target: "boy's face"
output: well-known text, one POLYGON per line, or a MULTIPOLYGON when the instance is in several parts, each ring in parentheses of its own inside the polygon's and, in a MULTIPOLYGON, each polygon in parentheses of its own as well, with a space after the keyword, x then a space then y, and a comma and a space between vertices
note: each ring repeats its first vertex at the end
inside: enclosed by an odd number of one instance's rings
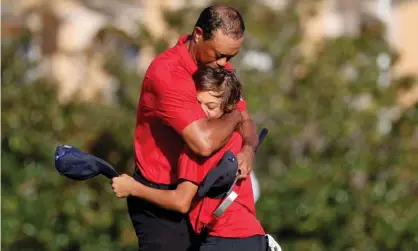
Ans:
POLYGON ((223 92, 221 91, 198 91, 197 94, 197 98, 202 107, 206 114, 209 119, 215 119, 221 117, 224 113, 221 106, 222 100, 222 96, 223 92))

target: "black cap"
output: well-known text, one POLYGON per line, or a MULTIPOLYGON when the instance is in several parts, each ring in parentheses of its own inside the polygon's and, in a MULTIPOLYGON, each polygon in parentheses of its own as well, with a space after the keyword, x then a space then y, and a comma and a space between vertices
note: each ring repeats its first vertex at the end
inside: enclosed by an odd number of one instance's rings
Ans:
POLYGON ((55 166, 60 174, 72 179, 77 180, 84 180, 95 177, 99 174, 102 174, 110 179, 119 175, 111 165, 105 161, 95 156, 82 151, 75 147, 68 145, 61 145, 56 148, 55 155, 55 166))
POLYGON ((238 163, 235 155, 231 151, 227 151, 217 165, 217 166, 210 171, 208 173, 199 187, 197 193, 198 197, 202 198, 206 196, 214 198, 224 197, 234 183, 238 170, 238 163))

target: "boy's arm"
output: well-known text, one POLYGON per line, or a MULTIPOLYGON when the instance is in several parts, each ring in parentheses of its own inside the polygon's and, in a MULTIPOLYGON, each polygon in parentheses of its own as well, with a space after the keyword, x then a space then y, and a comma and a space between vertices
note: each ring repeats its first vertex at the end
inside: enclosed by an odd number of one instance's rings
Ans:
POLYGON ((198 185, 203 179, 203 169, 204 159, 193 153, 188 147, 184 147, 178 161, 178 177, 181 182, 180 182, 175 190, 162 190, 148 187, 138 182, 128 175, 122 175, 119 177, 113 178, 113 184, 114 190, 120 191, 124 189, 117 189, 118 187, 129 186, 127 194, 144 199, 156 205, 166 209, 186 213, 189 211, 194 197, 197 192, 198 185))
POLYGON ((198 186, 190 181, 184 181, 179 184, 175 190, 162 190, 148 187, 138 182, 135 182, 132 189, 131 195, 141 198, 150 202, 156 205, 166 209, 176 211, 184 214, 188 212, 190 208, 193 199, 197 191, 198 186))

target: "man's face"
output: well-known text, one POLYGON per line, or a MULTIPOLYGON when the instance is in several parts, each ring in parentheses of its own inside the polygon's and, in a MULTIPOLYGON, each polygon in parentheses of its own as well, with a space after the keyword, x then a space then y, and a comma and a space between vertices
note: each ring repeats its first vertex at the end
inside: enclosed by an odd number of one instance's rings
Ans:
POLYGON ((220 67, 223 68, 230 59, 236 55, 237 55, 241 47, 243 41, 243 37, 236 39, 224 34, 220 29, 216 30, 213 34, 211 39, 204 40, 202 30, 199 28, 195 28, 194 37, 196 44, 196 53, 195 57, 198 64, 214 68, 220 67))

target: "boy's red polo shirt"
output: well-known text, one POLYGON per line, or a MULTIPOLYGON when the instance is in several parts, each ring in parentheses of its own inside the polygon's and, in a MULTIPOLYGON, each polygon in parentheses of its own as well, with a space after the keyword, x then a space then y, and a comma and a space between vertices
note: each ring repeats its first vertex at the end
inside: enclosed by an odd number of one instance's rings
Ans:
MULTIPOLYGON (((149 67, 145 75, 141 90, 137 113, 137 120, 134 139, 135 157, 136 166, 139 168, 142 174, 148 181, 161 184, 172 184, 177 182, 177 163, 180 153, 184 146, 184 142, 180 135, 183 129, 193 122, 206 116, 197 100, 195 85, 192 79, 192 74, 197 70, 197 66, 184 44, 187 40, 188 35, 183 35, 175 46, 167 50, 155 58, 149 67)), ((242 111, 241 107, 246 103, 242 101, 238 108, 242 111)), ((232 69, 232 66, 228 63, 227 68, 232 69)))
MULTIPOLYGON (((245 179, 237 182, 237 185, 232 189, 239 194, 237 198, 219 219, 212 214, 222 201, 219 199, 214 199, 206 197, 194 205, 189 215, 190 220, 195 232, 200 233, 201 229, 205 224, 208 227, 210 236, 214 236, 230 238, 244 238, 256 235, 264 235, 265 233, 260 223, 256 218, 255 205, 250 175, 245 179)), ((209 171, 216 166, 226 151, 231 150, 235 155, 241 150, 242 144, 242 136, 235 131, 227 145, 209 158, 205 160, 196 156, 186 147, 179 158, 179 178, 190 181, 197 184, 200 184, 209 171)))

